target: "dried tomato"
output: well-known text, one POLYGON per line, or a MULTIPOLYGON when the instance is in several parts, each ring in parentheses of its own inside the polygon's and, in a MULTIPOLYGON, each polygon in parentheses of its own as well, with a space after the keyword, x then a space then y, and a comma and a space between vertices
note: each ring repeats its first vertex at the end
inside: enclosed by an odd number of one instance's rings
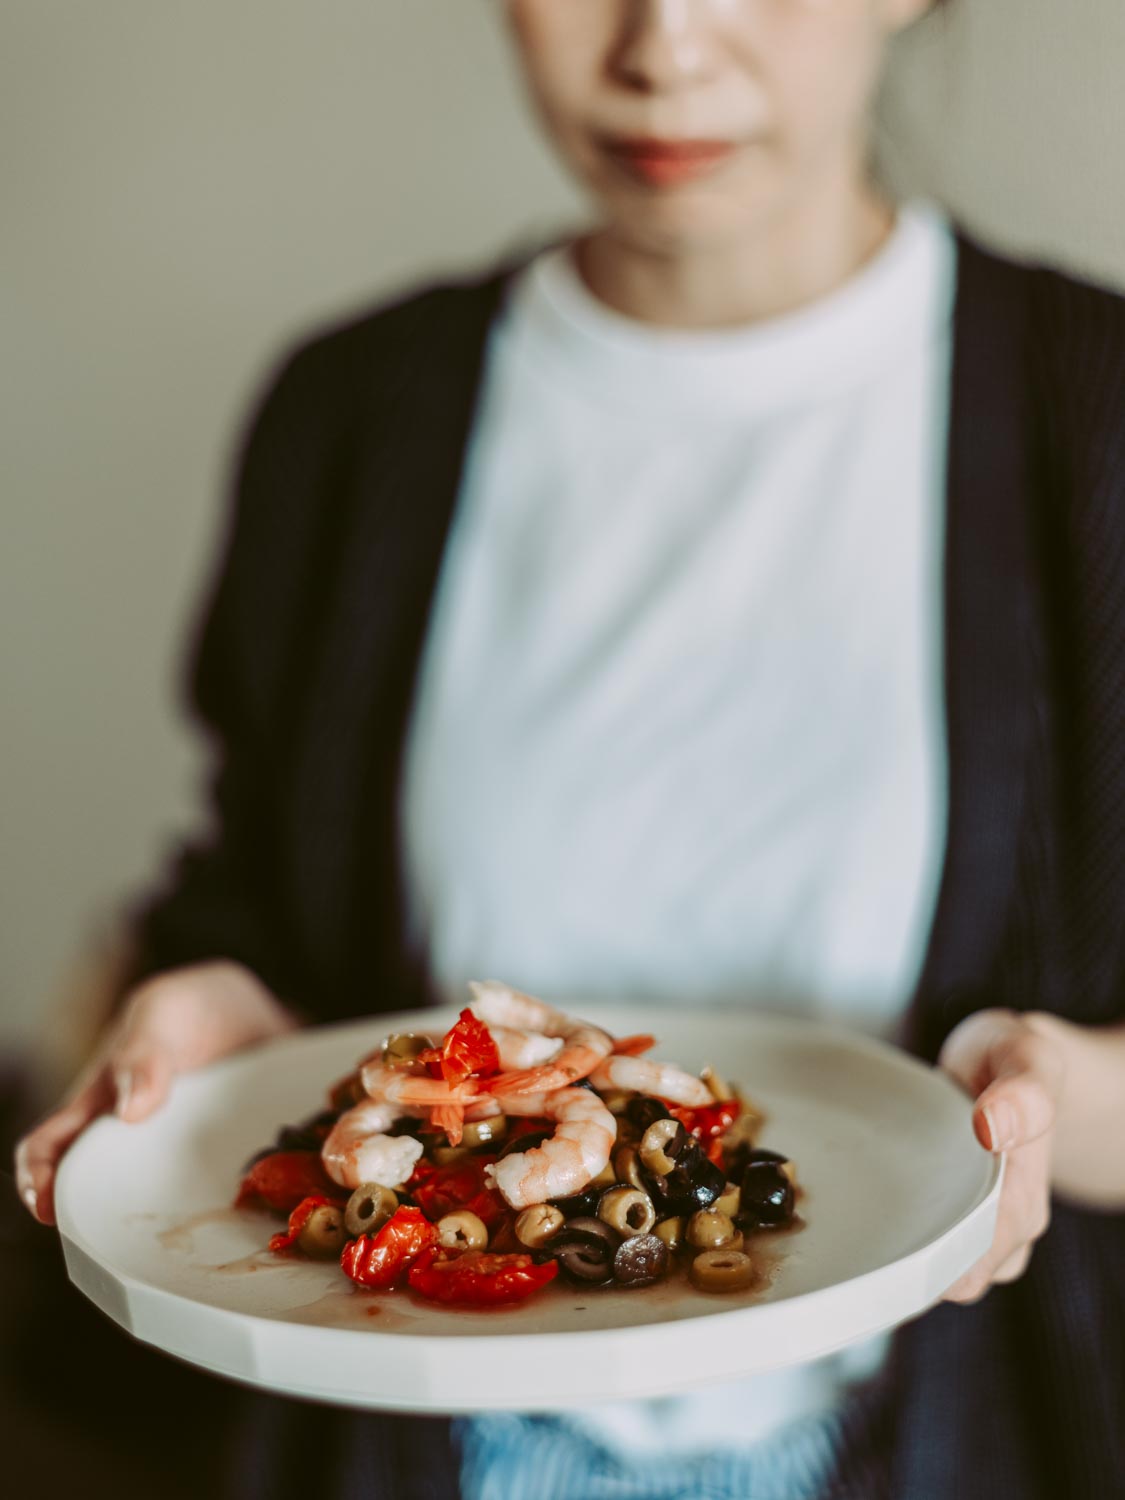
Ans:
POLYGON ((346 1201, 346 1197, 325 1172, 319 1152, 303 1150, 270 1153, 255 1162, 243 1177, 234 1206, 261 1206, 288 1215, 308 1196, 322 1195, 336 1203, 346 1201))
POLYGON ((702 1141, 708 1141, 726 1133, 741 1114, 743 1108, 736 1099, 693 1108, 669 1105, 671 1115, 681 1122, 689 1133, 702 1141))
POLYGON ((472 1074, 483 1075, 494 1073, 499 1069, 499 1053, 491 1034, 486 1025, 477 1018, 468 1007, 461 1011, 458 1021, 446 1034, 439 1047, 430 1049, 420 1054, 420 1060, 428 1065, 432 1074, 451 1084, 459 1084, 472 1074))
POLYGON ((375 1235, 365 1235, 348 1242, 341 1254, 341 1267, 351 1279, 366 1288, 379 1290, 402 1285, 412 1261, 435 1242, 437 1231, 418 1208, 400 1207, 375 1235))
POLYGON ((493 1156, 483 1154, 446 1167, 432 1167, 425 1174, 417 1169, 409 1184, 411 1195, 429 1218, 436 1220, 451 1212, 467 1210, 477 1215, 488 1228, 498 1225, 509 1211, 498 1191, 488 1185, 484 1169, 497 1159, 493 1156))
POLYGON ((423 1156, 416 1162, 411 1176, 405 1186, 405 1191, 412 1193, 420 1185, 430 1180, 440 1169, 427 1156, 423 1156))
POLYGON ((558 1271, 557 1261, 549 1260, 539 1265, 527 1253, 501 1254, 485 1251, 469 1251, 450 1259, 433 1247, 419 1256, 410 1269, 408 1279, 410 1288, 423 1297, 440 1302, 474 1306, 490 1306, 511 1303, 528 1297, 554 1279, 558 1271))
MULTIPOLYGON (((320 1206, 333 1204, 333 1200, 323 1195, 315 1194, 305 1198, 295 1207, 290 1215, 287 1230, 273 1235, 269 1242, 269 1249, 276 1253, 282 1253, 292 1248, 314 1209, 320 1206)), ((338 1206, 338 1199, 333 1206, 338 1206)))
POLYGON ((489 1251, 496 1253, 503 1253, 507 1252, 526 1253, 526 1248, 515 1234, 514 1226, 517 1216, 509 1207, 505 1213, 503 1220, 495 1227, 490 1226, 489 1243, 489 1251))
POLYGON ((706 1156, 713 1164, 721 1169, 726 1170, 725 1150, 720 1138, 716 1137, 707 1142, 705 1149, 706 1156))

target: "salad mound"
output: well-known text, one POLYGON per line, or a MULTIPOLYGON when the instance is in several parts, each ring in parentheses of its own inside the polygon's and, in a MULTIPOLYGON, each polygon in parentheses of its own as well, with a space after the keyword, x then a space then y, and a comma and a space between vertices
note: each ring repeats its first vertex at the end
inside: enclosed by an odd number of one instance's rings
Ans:
POLYGON ((651 1036, 619 1038, 500 984, 472 984, 474 1000, 443 1037, 396 1033, 329 1090, 328 1107, 297 1126, 286 1126, 245 1168, 235 1204, 287 1215, 287 1227, 270 1238, 271 1252, 338 1261, 345 1276, 369 1291, 408 1288, 424 1300, 469 1307, 505 1306, 524 1300, 556 1279, 585 1288, 650 1286, 683 1269, 702 1292, 746 1291, 760 1280, 752 1249, 755 1234, 793 1224, 797 1185, 792 1161, 756 1144, 764 1116, 711 1068, 697 1075, 645 1055, 655 1043, 651 1036))

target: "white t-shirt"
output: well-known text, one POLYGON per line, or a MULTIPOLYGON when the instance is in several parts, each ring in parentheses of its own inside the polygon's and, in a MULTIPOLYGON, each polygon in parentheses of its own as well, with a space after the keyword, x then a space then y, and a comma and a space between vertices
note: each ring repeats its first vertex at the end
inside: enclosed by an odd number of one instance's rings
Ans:
MULTIPOLYGON (((461 1001, 467 979, 491 974, 578 1012, 585 997, 658 1005, 723 1004, 828 1015, 885 1036, 893 1033, 916 982, 930 927, 945 844, 947 778, 942 683, 942 565, 955 242, 947 222, 929 205, 908 204, 878 255, 838 290, 800 311, 762 323, 715 331, 664 330, 618 314, 586 289, 565 242, 544 249, 519 273, 491 330, 480 402, 430 624, 407 745, 401 821, 410 932, 439 986, 461 1001)), ((703 1398, 602 1408, 581 1418, 617 1445, 689 1447, 762 1435, 787 1417, 832 1402, 847 1379, 879 1358, 883 1342, 731 1389, 737 1423, 712 1390, 703 1398)))

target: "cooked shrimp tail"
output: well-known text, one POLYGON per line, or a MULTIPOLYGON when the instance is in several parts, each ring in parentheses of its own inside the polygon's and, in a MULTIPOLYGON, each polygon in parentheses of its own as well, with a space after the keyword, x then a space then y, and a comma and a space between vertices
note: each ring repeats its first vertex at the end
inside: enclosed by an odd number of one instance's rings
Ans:
POLYGON ((464 1107, 457 1104, 441 1104, 434 1107, 431 1112, 431 1123, 438 1128, 444 1130, 451 1146, 458 1146, 463 1138, 464 1107))
POLYGON ((656 1038, 648 1034, 637 1034, 614 1040, 613 1055, 636 1056, 648 1051, 656 1044, 656 1038))

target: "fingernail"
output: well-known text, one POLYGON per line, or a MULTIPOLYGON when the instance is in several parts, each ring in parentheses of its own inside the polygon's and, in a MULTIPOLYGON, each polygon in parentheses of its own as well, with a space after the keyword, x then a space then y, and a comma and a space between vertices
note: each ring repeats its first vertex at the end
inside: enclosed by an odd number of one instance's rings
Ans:
POLYGON ((1003 1101, 997 1101, 982 1108, 989 1139, 989 1148, 995 1152, 1001 1152, 1009 1149, 1014 1144, 1016 1132, 1016 1124, 1013 1112, 1003 1101))
POLYGON ((37 1193, 33 1186, 27 1185, 22 1190, 22 1198, 25 1205, 32 1214, 37 1216, 37 1193))
POLYGON ((123 1119, 128 1108, 134 1087, 134 1073, 130 1070, 124 1069, 114 1074, 115 1092, 115 1114, 123 1119))

